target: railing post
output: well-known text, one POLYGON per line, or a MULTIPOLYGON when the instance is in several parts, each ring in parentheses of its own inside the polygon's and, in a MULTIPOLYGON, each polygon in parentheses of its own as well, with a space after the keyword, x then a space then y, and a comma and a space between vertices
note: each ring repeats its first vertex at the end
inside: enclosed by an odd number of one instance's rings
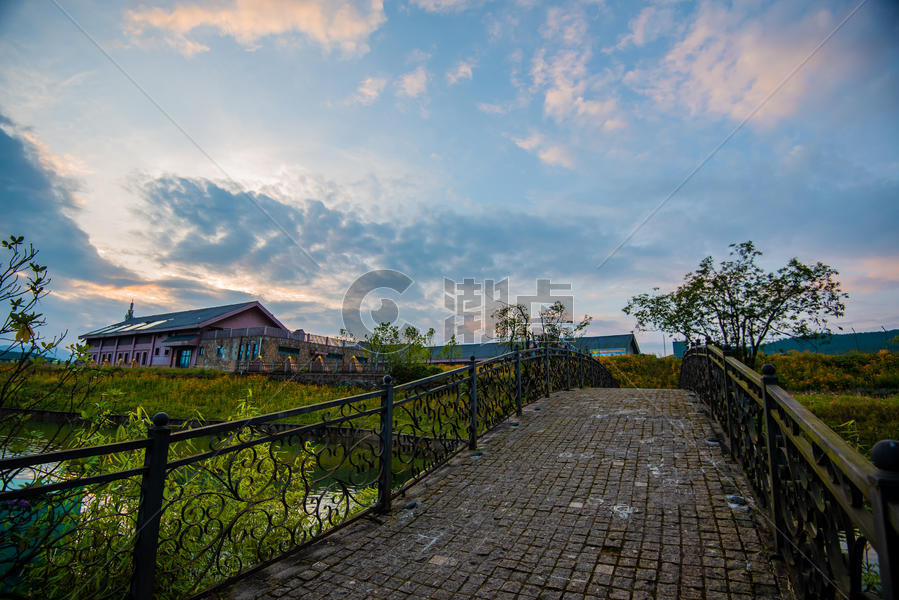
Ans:
POLYGON ((392 447, 393 437, 392 430, 394 395, 392 379, 391 375, 386 375, 383 379, 380 418, 381 452, 379 468, 378 490, 377 513, 389 513, 391 502, 392 472, 392 447))
POLYGON ((521 416, 522 414, 522 392, 521 369, 521 354, 520 350, 516 350, 515 355, 515 365, 516 409, 516 415, 521 416))
POLYGON ((545 397, 549 399, 551 392, 550 360, 549 352, 550 348, 547 342, 544 347, 544 357, 545 379, 545 397))
POLYGON ((775 403, 767 388, 778 383, 775 366, 766 363, 761 370, 762 395, 764 407, 764 415, 766 431, 766 440, 768 460, 769 495, 769 504, 772 522, 774 523, 777 550, 781 551, 783 547, 783 533, 784 529, 781 509, 782 493, 779 476, 776 427, 776 423, 772 415, 775 403))
POLYGON ((477 447, 477 426, 478 428, 477 417, 478 402, 477 393, 477 376, 476 359, 474 355, 470 356, 469 373, 469 449, 474 451, 477 447))
POLYGON ((879 469, 875 476, 875 488, 871 498, 877 541, 877 552, 883 596, 885 598, 899 598, 899 533, 893 525, 889 515, 890 504, 899 503, 899 440, 881 440, 872 448, 872 463, 879 469))
POLYGON ((142 477, 139 506, 136 525, 136 535, 131 586, 131 599, 136 600, 151 600, 153 596, 159 530, 161 518, 169 441, 171 430, 167 427, 169 419, 168 414, 160 412, 152 417, 152 425, 148 427, 148 436, 152 442, 145 452, 144 466, 147 470, 142 477))
POLYGON ((571 391, 571 353, 570 349, 566 349, 565 356, 566 380, 566 391, 571 391))
POLYGON ((727 355, 723 353, 722 359, 723 361, 723 382, 724 408, 726 415, 726 422, 729 447, 731 456, 734 456, 735 449, 734 448, 733 421, 731 399, 729 392, 730 387, 729 380, 729 376, 727 359, 727 355))

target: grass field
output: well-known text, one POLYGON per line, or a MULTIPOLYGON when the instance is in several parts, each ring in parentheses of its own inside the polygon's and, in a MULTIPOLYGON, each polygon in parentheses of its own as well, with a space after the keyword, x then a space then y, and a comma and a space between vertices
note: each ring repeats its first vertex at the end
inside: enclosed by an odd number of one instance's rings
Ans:
MULTIPOLYGON (((899 354, 892 353, 862 354, 856 353, 834 356, 793 352, 782 355, 759 356, 758 366, 768 362, 774 365, 781 385, 826 424, 840 434, 847 442, 869 458, 872 446, 881 439, 899 439, 899 354)), ((672 356, 661 358, 651 355, 603 357, 602 362, 623 387, 677 389, 681 360, 672 356)))
MULTIPOLYGON (((114 413, 123 414, 141 406, 151 415, 157 412, 166 412, 170 417, 191 418, 198 413, 207 419, 226 419, 235 414, 238 402, 249 397, 262 413, 268 413, 361 393, 365 390, 343 386, 324 386, 276 381, 261 375, 236 377, 212 370, 195 369, 189 370, 178 369, 101 367, 92 371, 98 376, 96 386, 83 402, 72 402, 72 387, 67 386, 48 396, 40 408, 67 411, 74 409, 92 411, 101 405, 114 413)), ((49 368, 39 370, 30 378, 15 403, 21 406, 28 405, 30 400, 48 395, 56 386, 59 371, 49 368)), ((84 395, 76 392, 78 399, 84 395)))

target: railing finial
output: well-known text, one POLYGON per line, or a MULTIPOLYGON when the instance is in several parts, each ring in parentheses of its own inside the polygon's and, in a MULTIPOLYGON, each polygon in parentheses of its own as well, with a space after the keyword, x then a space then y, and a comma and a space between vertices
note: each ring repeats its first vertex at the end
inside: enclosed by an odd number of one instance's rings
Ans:
POLYGON ((166 427, 169 422, 169 416, 164 412, 159 412, 150 419, 155 427, 166 427))
POLYGON ((894 472, 899 472, 899 441, 893 440, 881 440, 874 445, 871 455, 872 463, 879 469, 883 471, 894 472))
POLYGON ((767 363, 762 366, 761 371, 763 376, 762 379, 763 383, 767 385, 778 385, 778 379, 776 375, 776 368, 773 364, 767 363))

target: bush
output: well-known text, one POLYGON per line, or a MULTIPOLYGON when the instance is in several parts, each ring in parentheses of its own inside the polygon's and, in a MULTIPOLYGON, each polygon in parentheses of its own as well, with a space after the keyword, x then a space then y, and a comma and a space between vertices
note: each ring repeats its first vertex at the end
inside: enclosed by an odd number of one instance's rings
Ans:
POLYGON ((899 354, 882 351, 878 353, 860 353, 854 352, 843 355, 825 355, 806 352, 791 352, 784 354, 767 356, 761 355, 758 363, 759 367, 766 362, 774 365, 782 387, 793 392, 807 391, 826 392, 842 392, 849 391, 882 393, 899 389, 899 354))
POLYGON ((391 366, 390 374, 393 379, 393 383, 396 385, 423 378, 443 372, 444 370, 441 366, 435 365, 430 365, 422 363, 408 364, 399 363, 391 366))
POLYGON ((622 388, 677 389, 679 385, 679 378, 681 363, 681 359, 673 356, 661 358, 651 354, 642 354, 638 355, 624 355, 599 358, 600 362, 607 368, 622 388))

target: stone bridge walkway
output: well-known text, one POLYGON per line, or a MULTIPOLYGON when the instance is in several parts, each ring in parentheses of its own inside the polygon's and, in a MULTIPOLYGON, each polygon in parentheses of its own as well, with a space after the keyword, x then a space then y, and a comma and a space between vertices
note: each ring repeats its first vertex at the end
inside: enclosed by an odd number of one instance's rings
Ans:
POLYGON ((786 587, 769 560, 769 536, 758 526, 765 522, 754 508, 741 506, 727 495, 748 496, 749 485, 713 440, 716 431, 687 392, 674 390, 588 389, 559 393, 526 407, 523 417, 513 417, 479 442, 480 457, 466 450, 394 503, 391 513, 376 520, 364 518, 294 556, 284 560, 239 583, 222 595, 234 599, 309 598, 376 599, 447 598, 547 599, 628 598, 747 599, 787 597, 786 587))

